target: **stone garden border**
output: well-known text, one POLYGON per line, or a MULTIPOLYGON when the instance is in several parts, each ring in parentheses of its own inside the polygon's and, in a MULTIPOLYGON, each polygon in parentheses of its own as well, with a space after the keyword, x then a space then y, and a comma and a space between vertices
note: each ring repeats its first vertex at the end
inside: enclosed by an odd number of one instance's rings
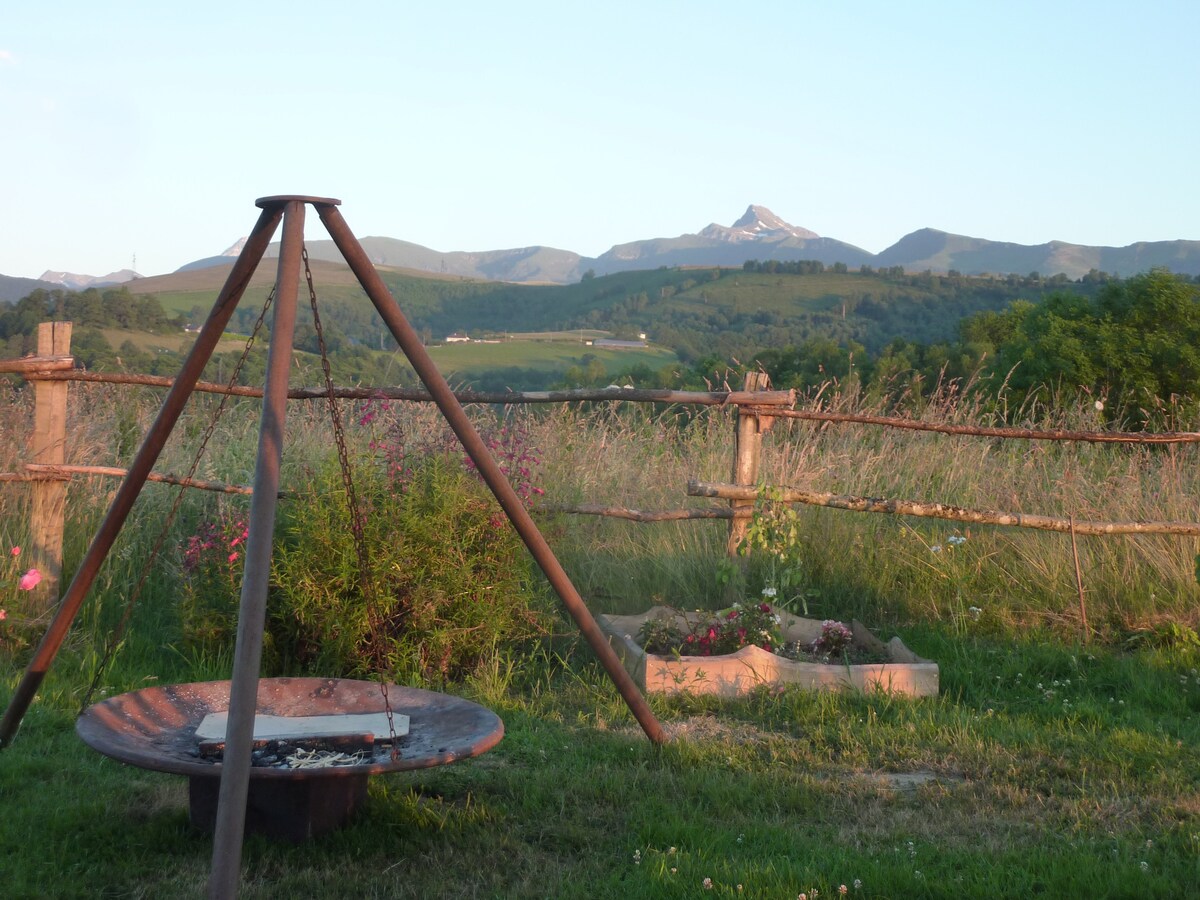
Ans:
MULTIPOLYGON (((889 662, 848 665, 793 661, 755 646, 746 646, 732 654, 717 656, 661 656, 643 651, 635 639, 645 621, 660 615, 675 615, 688 620, 696 615, 657 605, 638 615, 596 615, 597 622, 634 680, 645 693, 669 694, 685 691, 733 698, 762 687, 796 685, 811 690, 836 690, 881 691, 914 697, 937 696, 939 689, 939 664, 917 656, 896 636, 885 644, 858 621, 851 623, 855 645, 884 653, 889 662)), ((786 640, 808 643, 820 634, 822 621, 783 615, 782 631, 786 640)))

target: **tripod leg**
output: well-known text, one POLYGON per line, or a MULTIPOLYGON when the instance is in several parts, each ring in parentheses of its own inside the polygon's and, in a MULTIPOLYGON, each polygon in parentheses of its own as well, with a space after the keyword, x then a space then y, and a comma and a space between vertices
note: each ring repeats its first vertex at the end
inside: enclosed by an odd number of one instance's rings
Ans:
POLYGON ((409 323, 335 206, 317 203, 316 208, 332 238, 489 487, 567 609, 649 739, 656 743, 665 743, 666 735, 637 686, 626 671, 520 499, 495 461, 409 323))
POLYGON ((69 630, 102 564, 105 560, 168 438, 266 249, 282 215, 282 209, 264 209, 169 392, 155 421, 151 426, 78 569, 61 600, 57 611, 13 695, 0 725, 0 749, 10 743, 69 630))
POLYGON ((271 336, 243 576, 227 724, 226 742, 221 774, 209 886, 210 898, 234 898, 238 891, 262 647, 283 446, 288 384, 296 315, 305 208, 302 199, 290 199, 276 208, 286 210, 276 280, 276 304, 271 336))

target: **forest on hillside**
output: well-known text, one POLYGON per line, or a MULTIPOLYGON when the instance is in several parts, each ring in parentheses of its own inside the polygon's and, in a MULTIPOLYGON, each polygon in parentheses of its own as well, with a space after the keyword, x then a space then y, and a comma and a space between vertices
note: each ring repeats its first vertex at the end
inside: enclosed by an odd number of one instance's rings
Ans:
MULTIPOLYGON (((665 367, 634 361, 614 371, 588 352, 563 370, 516 366, 471 372, 468 385, 487 390, 599 386, 617 382, 647 387, 700 388, 738 380, 746 369, 766 370, 776 387, 813 390, 828 382, 852 383, 880 395, 919 399, 950 379, 994 392, 1003 384, 1008 400, 1019 403, 1039 389, 1087 391, 1144 421, 1156 406, 1200 396, 1200 290, 1197 280, 1158 269, 1126 280, 1096 272, 1077 280, 1037 275, 986 278, 823 266, 819 263, 748 262, 740 269, 665 269, 586 278, 570 286, 538 286, 426 279, 388 273, 389 288, 429 344, 457 330, 479 337, 514 331, 596 329, 624 338, 647 332, 651 341, 674 352, 678 361, 665 367)), ((38 290, 0 312, 0 357, 12 358, 31 352, 37 323, 56 318, 76 323, 73 352, 85 367, 172 375, 182 362, 180 351, 146 350, 131 339, 113 341, 113 333, 175 333, 204 316, 203 306, 172 316, 153 295, 135 295, 124 287, 80 292, 38 290)), ((394 343, 366 298, 343 294, 322 301, 323 333, 337 379, 345 383, 384 384, 412 383, 412 373, 396 364, 394 343)), ((295 340, 300 368, 319 378, 319 347, 311 312, 304 305, 295 340)), ((262 379, 265 340, 243 366, 242 381, 262 379)), ((230 329, 249 333, 261 310, 244 302, 230 329)), ((211 362, 212 378, 233 370, 238 353, 223 352, 211 362)))

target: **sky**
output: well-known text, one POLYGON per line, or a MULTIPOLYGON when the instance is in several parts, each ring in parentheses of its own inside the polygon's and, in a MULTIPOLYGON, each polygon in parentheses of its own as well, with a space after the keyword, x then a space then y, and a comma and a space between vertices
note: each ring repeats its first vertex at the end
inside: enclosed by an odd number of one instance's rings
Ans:
MULTIPOLYGON (((944 2, 708 2, 358 2, 313 4, 250 0, 185 4, 64 0, 55 4, 9 4, 0 27, 0 275, 36 277, 48 269, 98 275, 129 267, 150 276, 223 251, 253 227, 258 196, 296 194, 335 197, 353 233, 398 238, 443 251, 552 246, 594 257, 616 243, 697 232, 711 222, 729 225, 754 203, 795 224, 877 253, 922 226, 1025 245, 1054 240, 1111 247, 1152 240, 1200 239, 1200 115, 1199 4, 1191 0, 944 2)), ((307 239, 326 237, 315 215, 308 216, 307 239)))

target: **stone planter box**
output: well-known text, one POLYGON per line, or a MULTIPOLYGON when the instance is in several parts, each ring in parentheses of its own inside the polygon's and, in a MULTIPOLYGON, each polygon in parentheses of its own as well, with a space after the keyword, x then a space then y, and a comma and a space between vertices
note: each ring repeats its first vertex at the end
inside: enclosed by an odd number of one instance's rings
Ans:
MULTIPOLYGON (((659 615, 675 615, 691 621, 698 615, 655 606, 643 614, 626 616, 597 615, 597 621, 633 679, 647 693, 674 693, 679 691, 734 697, 764 686, 800 685, 811 690, 835 690, 882 691, 911 696, 936 696, 940 687, 938 664, 914 655, 897 636, 884 644, 859 622, 852 622, 854 644, 885 655, 889 662, 850 665, 803 662, 788 659, 749 645, 732 654, 717 656, 661 656, 645 652, 635 641, 644 622, 659 615)), ((785 640, 809 643, 820 634, 821 621, 782 615, 785 640)))

